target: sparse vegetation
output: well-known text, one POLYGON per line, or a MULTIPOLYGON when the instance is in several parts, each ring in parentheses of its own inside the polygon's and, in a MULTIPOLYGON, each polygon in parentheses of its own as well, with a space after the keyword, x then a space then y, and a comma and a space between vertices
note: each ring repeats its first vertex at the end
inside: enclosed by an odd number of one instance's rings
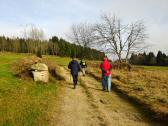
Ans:
MULTIPOLYGON (((149 67, 145 66, 143 70, 142 68, 144 67, 133 68, 135 69, 131 71, 130 72, 126 70, 121 70, 113 69, 113 88, 115 87, 117 91, 119 91, 126 95, 143 106, 147 109, 153 112, 153 118, 160 120, 164 120, 168 121, 168 81, 167 83, 168 72, 167 67, 159 67, 151 66, 149 67)), ((94 77, 98 79, 102 78, 101 77, 101 73, 97 63, 97 67, 95 67, 95 64, 90 64, 91 66, 88 71, 94 77)))

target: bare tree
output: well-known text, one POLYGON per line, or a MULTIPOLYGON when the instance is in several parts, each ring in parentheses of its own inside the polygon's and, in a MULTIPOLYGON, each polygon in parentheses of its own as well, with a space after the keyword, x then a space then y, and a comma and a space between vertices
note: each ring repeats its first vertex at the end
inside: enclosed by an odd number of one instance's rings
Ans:
POLYGON ((39 28, 34 25, 29 25, 31 26, 26 27, 23 32, 23 39, 24 37, 27 41, 28 39, 28 41, 27 45, 29 49, 29 46, 31 50, 28 50, 29 53, 35 53, 40 55, 45 52, 46 48, 47 47, 43 47, 42 49, 42 41, 43 43, 45 38, 44 31, 40 28, 39 28))
POLYGON ((57 44, 53 42, 49 42, 48 45, 48 46, 51 50, 51 54, 53 55, 57 55, 59 50, 59 48, 58 44, 57 44))
POLYGON ((132 25, 127 24, 125 25, 121 24, 121 20, 119 19, 114 15, 112 15, 114 16, 105 14, 101 16, 102 22, 95 25, 95 29, 94 27, 95 32, 94 32, 97 39, 97 43, 101 46, 106 53, 109 53, 117 55, 119 61, 121 64, 122 57, 125 55, 126 62, 128 59, 128 57, 131 52, 136 51, 143 49, 144 40, 146 36, 145 32, 145 28, 143 24, 144 23, 140 21, 130 24, 132 25))
POLYGON ((134 23, 133 23, 130 25, 129 26, 127 32, 127 37, 126 52, 126 56, 125 58, 127 62, 128 60, 128 56, 129 58, 130 53, 136 53, 143 50, 147 47, 148 47, 144 41, 146 39, 147 35, 145 33, 146 29, 142 21, 138 21, 134 23))
POLYGON ((25 39, 29 39, 41 41, 44 40, 45 36, 44 31, 40 28, 39 28, 32 24, 32 25, 29 26, 25 28, 23 32, 23 36, 25 39))
POLYGON ((85 23, 81 23, 79 24, 73 24, 71 28, 71 32, 69 36, 70 39, 75 43, 84 47, 91 47, 93 44, 94 39, 93 37, 94 33, 93 30, 93 26, 91 24, 85 23))

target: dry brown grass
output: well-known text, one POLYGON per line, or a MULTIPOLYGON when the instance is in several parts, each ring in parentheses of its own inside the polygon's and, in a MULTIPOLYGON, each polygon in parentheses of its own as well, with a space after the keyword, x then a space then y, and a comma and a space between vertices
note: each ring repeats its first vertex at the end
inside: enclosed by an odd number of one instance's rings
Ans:
MULTIPOLYGON (((168 70, 149 70, 137 68, 131 71, 123 70, 113 69, 113 76, 112 74, 113 80, 113 85, 118 90, 136 101, 137 102, 142 105, 146 108, 150 110, 154 113, 154 118, 158 119, 159 120, 164 120, 168 121, 168 70)), ((94 63, 92 66, 91 62, 89 65, 88 72, 93 76, 97 78, 97 79, 101 77, 101 71, 99 68, 99 64, 97 64, 97 67, 94 63)))
POLYGON ((32 57, 26 57, 18 60, 13 63, 11 68, 14 75, 15 75, 21 78, 25 79, 29 79, 31 78, 31 74, 30 69, 31 65, 32 65, 38 62, 41 62, 41 59, 35 56, 30 56, 32 57))
POLYGON ((14 75, 15 75, 20 78, 24 80, 33 80, 33 77, 31 71, 31 65, 32 65, 39 62, 41 63, 45 63, 48 67, 50 75, 49 77, 49 81, 55 81, 55 79, 53 78, 59 79, 63 79, 57 74, 59 71, 59 70, 56 64, 49 60, 47 57, 39 58, 35 56, 29 56, 31 57, 26 57, 16 61, 16 62, 13 63, 11 68, 14 75))

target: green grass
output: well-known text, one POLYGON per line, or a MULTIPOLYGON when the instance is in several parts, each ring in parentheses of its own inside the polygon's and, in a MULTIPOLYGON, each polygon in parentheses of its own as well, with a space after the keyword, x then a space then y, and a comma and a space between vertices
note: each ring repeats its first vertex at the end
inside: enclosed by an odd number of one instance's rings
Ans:
POLYGON ((142 68, 146 70, 168 70, 168 66, 140 66, 136 65, 135 67, 142 68))
POLYGON ((43 57, 48 59, 46 60, 48 60, 54 64, 57 64, 63 66, 68 66, 68 64, 71 60, 72 59, 68 57, 64 57, 52 56, 45 56, 43 57))
POLYGON ((18 78, 15 77, 10 70, 11 64, 15 61, 19 59, 30 55, 18 54, 6 53, 2 54, 1 52, 0 57, 0 125, 5 126, 38 126, 36 125, 44 126, 48 125, 48 122, 52 114, 52 109, 54 102, 55 97, 57 93, 57 81, 55 82, 50 83, 46 84, 38 83, 32 81, 22 80, 18 78))

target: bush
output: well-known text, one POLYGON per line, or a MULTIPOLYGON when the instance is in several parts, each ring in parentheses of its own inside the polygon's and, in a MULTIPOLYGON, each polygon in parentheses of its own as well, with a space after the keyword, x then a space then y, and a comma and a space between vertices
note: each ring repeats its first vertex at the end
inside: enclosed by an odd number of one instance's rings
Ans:
POLYGON ((42 62, 42 59, 35 56, 31 56, 33 57, 25 58, 24 58, 13 63, 12 68, 12 70, 13 74, 17 76, 25 79, 28 78, 32 78, 32 75, 30 69, 31 65, 32 65, 38 62, 42 62))
POLYGON ((40 63, 38 62, 46 64, 48 67, 49 73, 50 73, 49 77, 49 81, 53 81, 52 82, 56 80, 54 79, 59 79, 59 80, 63 78, 61 78, 57 75, 56 70, 57 66, 54 64, 50 62, 45 58, 42 58, 44 59, 34 56, 30 57, 24 58, 13 63, 12 67, 12 71, 14 75, 23 79, 33 79, 32 73, 31 70, 31 65, 35 64, 36 63, 40 63))

